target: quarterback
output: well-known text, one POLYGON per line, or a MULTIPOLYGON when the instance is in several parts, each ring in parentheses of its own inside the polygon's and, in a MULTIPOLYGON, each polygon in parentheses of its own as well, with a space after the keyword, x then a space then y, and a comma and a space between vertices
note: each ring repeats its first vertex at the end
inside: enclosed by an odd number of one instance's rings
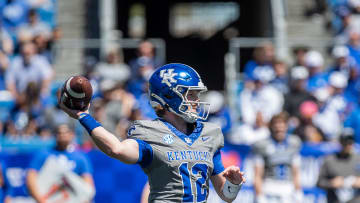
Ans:
POLYGON ((149 95, 151 104, 159 118, 151 121, 145 120, 136 121, 129 129, 127 139, 120 141, 112 134, 105 129, 89 114, 88 110, 83 111, 71 110, 60 102, 61 108, 70 116, 78 120, 89 133, 94 142, 104 153, 125 163, 132 164, 139 164, 147 175, 150 187, 149 202, 159 203, 172 202, 206 202, 208 195, 210 179, 218 194, 224 201, 231 202, 235 199, 245 179, 244 175, 237 166, 231 166, 225 169, 222 164, 220 150, 224 144, 223 136, 219 127, 213 124, 201 121, 207 118, 210 107, 208 103, 200 102, 199 94, 207 90, 198 73, 189 66, 177 63, 171 63, 158 68, 152 75, 149 81, 149 95))

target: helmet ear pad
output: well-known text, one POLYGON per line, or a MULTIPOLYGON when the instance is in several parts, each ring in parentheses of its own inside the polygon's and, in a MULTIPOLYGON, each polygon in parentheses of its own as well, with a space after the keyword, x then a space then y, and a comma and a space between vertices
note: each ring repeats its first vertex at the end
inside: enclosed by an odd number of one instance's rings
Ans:
POLYGON ((166 104, 164 106, 165 109, 169 110, 169 108, 170 108, 175 111, 179 110, 177 109, 176 108, 180 106, 180 105, 183 101, 183 100, 176 92, 171 89, 169 89, 169 90, 163 93, 161 93, 160 97, 164 100, 166 104))

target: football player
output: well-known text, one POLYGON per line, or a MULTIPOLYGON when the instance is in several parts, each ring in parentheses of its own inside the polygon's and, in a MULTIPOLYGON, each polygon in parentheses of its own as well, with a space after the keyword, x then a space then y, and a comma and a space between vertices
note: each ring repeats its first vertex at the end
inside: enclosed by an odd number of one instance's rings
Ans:
POLYGON ((301 144, 300 139, 293 135, 287 134, 287 114, 281 112, 280 114, 273 116, 269 124, 271 136, 254 144, 253 148, 255 156, 254 186, 256 197, 256 203, 270 203, 274 202, 281 203, 288 203, 286 202, 298 203, 303 202, 303 194, 300 183, 300 157, 299 152, 301 144))
POLYGON ((235 199, 245 179, 244 175, 237 166, 231 166, 225 169, 222 164, 220 150, 224 144, 224 139, 220 127, 213 124, 200 121, 206 119, 209 111, 209 104, 200 101, 199 97, 201 93, 207 90, 198 73, 189 66, 177 63, 171 63, 158 68, 152 75, 149 81, 149 91, 150 101, 159 118, 154 120, 138 120, 128 129, 128 139, 120 141, 105 129, 89 114, 88 110, 82 112, 69 109, 60 102, 62 109, 70 116, 79 120, 96 144, 104 153, 125 163, 132 164, 140 164, 143 170, 147 174, 150 187, 149 202, 206 202, 209 189, 209 180, 211 180, 219 196, 225 201, 230 202, 235 199))

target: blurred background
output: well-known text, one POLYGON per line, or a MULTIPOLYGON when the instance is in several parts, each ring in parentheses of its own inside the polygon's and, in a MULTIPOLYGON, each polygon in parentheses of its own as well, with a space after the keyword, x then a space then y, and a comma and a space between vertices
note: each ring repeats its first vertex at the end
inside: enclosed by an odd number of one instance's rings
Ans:
MULTIPOLYGON (((301 202, 327 202, 326 188, 318 184, 322 163, 327 156, 338 153, 344 148, 339 141, 345 135, 351 135, 352 152, 356 155, 360 141, 360 77, 360 0, 284 0, 216 1, 166 0, 162 1, 98 0, 0 0, 0 201, 11 202, 34 202, 26 185, 29 170, 40 169, 42 164, 34 160, 39 151, 50 150, 59 145, 64 128, 69 135, 68 148, 81 154, 83 166, 78 175, 89 174, 93 179, 96 193, 92 202, 140 202, 141 194, 147 179, 139 166, 126 165, 107 157, 96 148, 81 126, 62 112, 57 105, 57 92, 66 79, 73 75, 83 74, 91 81, 94 92, 91 109, 95 118, 120 139, 124 139, 131 122, 138 119, 154 119, 156 115, 149 104, 147 93, 147 81, 153 71, 163 64, 177 62, 190 65, 197 70, 210 91, 203 98, 211 103, 210 121, 221 125, 226 144, 222 152, 224 166, 236 164, 244 171, 248 180, 235 202, 254 202, 256 198, 253 182, 256 165, 253 147, 255 143, 272 137, 276 128, 270 121, 276 114, 286 114, 286 137, 296 137, 300 144, 298 149, 300 164, 296 164, 299 173, 302 196, 301 202)), ((211 188, 209 202, 221 202, 211 188)), ((360 165, 355 173, 346 175, 360 175, 360 165)), ((72 202, 65 198, 59 202, 72 202)))

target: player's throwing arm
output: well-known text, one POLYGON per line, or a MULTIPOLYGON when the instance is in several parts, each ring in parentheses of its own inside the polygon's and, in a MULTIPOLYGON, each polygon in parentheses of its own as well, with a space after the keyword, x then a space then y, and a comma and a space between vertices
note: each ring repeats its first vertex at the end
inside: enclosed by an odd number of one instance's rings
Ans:
MULTIPOLYGON (((220 128, 212 123, 204 122, 207 118, 209 111, 209 103, 199 101, 199 95, 207 90, 198 73, 192 67, 182 64, 175 63, 162 66, 153 73, 149 81, 149 95, 151 104, 159 118, 151 121, 147 120, 135 121, 128 131, 128 138, 121 142, 112 134, 102 127, 88 112, 88 108, 80 110, 75 108, 69 108, 69 101, 63 101, 71 99, 71 95, 60 95, 60 107, 70 116, 78 120, 91 136, 96 145, 106 154, 128 164, 139 164, 148 177, 150 187, 149 202, 161 203, 166 202, 206 202, 209 191, 209 180, 211 180, 218 194, 224 201, 231 202, 235 199, 245 179, 244 175, 237 166, 231 166, 225 169, 222 164, 220 150, 224 145, 224 139, 220 128)), ((82 96, 82 88, 76 87, 77 91, 72 91, 72 82, 68 86, 64 85, 67 91, 61 92, 75 92, 74 96, 82 96)))
POLYGON ((88 110, 83 111, 68 109, 62 102, 60 105, 63 110, 71 117, 79 120, 79 121, 84 127, 88 132, 92 139, 99 148, 102 151, 109 156, 118 159, 124 163, 133 164, 137 162, 139 154, 138 145, 136 141, 131 139, 127 139, 121 142, 120 142, 116 136, 109 132, 98 122, 89 114, 88 110))
POLYGON ((96 145, 106 154, 123 162, 131 164, 136 162, 138 158, 138 147, 137 143, 133 140, 125 140, 124 142, 120 142, 115 136, 103 128, 99 122, 98 122, 90 115, 88 110, 91 97, 92 97, 92 88, 90 83, 85 77, 81 76, 74 76, 66 80, 61 90, 59 100, 59 104, 63 111, 67 113, 71 117, 79 120, 80 124, 81 123, 91 136, 96 145))

